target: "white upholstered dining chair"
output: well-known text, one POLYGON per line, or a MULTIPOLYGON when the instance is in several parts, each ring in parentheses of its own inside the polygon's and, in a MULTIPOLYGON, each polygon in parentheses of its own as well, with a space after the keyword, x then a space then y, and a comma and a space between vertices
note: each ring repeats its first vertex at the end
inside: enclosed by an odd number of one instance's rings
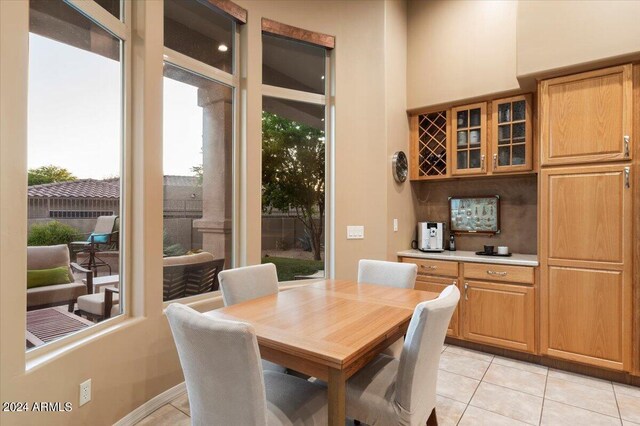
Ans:
MULTIPOLYGON (((225 306, 228 306, 261 297, 278 293, 278 282, 277 271, 275 265, 271 263, 266 264, 243 267, 221 271, 218 275, 219 283, 225 306)), ((287 368, 263 359, 262 364, 264 370, 274 371, 284 373, 287 368)))
POLYGON ((250 324, 211 318, 184 305, 174 303, 167 308, 166 312, 177 348, 186 383, 193 425, 221 426, 234 425, 324 425, 327 421, 327 401, 325 388, 300 378, 262 369, 256 335, 250 324))
MULTIPOLYGON (((358 274, 358 283, 364 283, 411 289, 415 288, 415 283, 417 275, 417 265, 410 263, 403 263, 363 259, 359 261, 358 274)), ((401 337, 381 353, 398 358, 399 358, 402 350, 404 339, 401 337)))
POLYGON ((421 303, 416 307, 410 322, 402 353, 399 360, 395 358, 382 354, 349 379, 346 392, 346 413, 348 417, 372 425, 412 425, 437 424, 435 413, 437 377, 440 355, 449 323, 460 297, 460 293, 456 285, 447 286, 437 299, 421 303))

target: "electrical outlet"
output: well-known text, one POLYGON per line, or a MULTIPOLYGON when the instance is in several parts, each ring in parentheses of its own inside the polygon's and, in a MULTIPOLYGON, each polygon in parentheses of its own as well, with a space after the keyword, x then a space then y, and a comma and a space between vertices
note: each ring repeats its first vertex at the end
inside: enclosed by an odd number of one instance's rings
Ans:
POLYGON ((393 230, 394 232, 398 232, 398 219, 394 218, 393 221, 393 230))
POLYGON ((80 406, 84 405, 85 404, 91 400, 91 379, 89 379, 84 382, 80 384, 79 405, 80 406))

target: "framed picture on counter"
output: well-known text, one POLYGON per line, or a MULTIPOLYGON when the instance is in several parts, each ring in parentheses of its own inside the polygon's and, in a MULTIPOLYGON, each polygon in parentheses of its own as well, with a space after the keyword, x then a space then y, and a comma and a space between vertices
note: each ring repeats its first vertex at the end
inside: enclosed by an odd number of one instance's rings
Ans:
POLYGON ((450 228, 451 232, 456 233, 496 234, 500 232, 500 195, 491 196, 449 197, 450 228))

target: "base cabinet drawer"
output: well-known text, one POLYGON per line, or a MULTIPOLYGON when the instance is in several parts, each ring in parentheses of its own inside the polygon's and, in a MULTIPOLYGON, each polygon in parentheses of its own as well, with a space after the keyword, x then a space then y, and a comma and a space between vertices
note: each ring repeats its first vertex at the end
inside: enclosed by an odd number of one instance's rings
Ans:
POLYGON ((467 279, 496 281, 510 283, 534 284, 535 278, 534 267, 481 263, 475 263, 465 262, 463 267, 464 269, 464 277, 467 279))
POLYGON ((462 292, 462 313, 463 317, 462 332, 462 337, 467 340, 531 353, 535 353, 535 325, 534 321, 535 307, 534 288, 522 285, 494 283, 478 281, 464 280, 462 292))
MULTIPOLYGON (((438 277, 418 276, 415 287, 416 290, 428 291, 440 293, 448 286, 452 284, 457 285, 457 280, 438 277)), ((457 307, 454 312, 447 331, 447 335, 453 337, 459 337, 459 307, 457 307)))
POLYGON ((426 259, 408 258, 403 258, 401 262, 408 263, 413 263, 417 265, 419 275, 432 275, 452 277, 458 278, 458 262, 426 259))

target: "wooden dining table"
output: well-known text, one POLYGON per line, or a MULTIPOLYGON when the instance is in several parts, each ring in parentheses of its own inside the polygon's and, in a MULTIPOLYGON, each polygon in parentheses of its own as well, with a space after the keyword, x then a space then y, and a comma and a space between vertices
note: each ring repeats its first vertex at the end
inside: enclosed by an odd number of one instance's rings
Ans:
POLYGON ((382 351, 406 333, 415 306, 421 302, 437 298, 438 293, 361 283, 343 280, 323 280, 317 282, 208 312, 207 316, 250 323, 254 327, 262 358, 296 371, 326 381, 328 385, 328 424, 344 426, 346 405, 346 381, 382 351))

